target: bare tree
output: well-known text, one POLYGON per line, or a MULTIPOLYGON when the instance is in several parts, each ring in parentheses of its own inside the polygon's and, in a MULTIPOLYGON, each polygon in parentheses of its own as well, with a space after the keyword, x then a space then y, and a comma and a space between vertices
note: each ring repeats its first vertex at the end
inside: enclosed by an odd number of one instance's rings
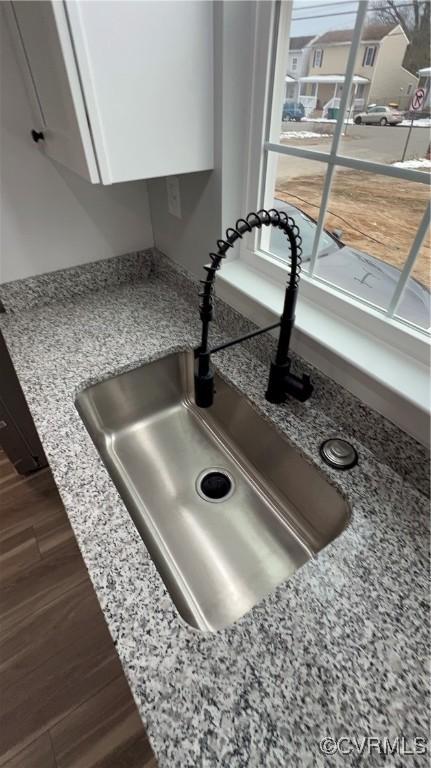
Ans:
POLYGON ((373 19, 386 24, 399 24, 408 38, 409 42, 403 64, 410 71, 414 73, 420 68, 430 66, 430 11, 431 5, 430 0, 375 0, 372 7, 373 19))

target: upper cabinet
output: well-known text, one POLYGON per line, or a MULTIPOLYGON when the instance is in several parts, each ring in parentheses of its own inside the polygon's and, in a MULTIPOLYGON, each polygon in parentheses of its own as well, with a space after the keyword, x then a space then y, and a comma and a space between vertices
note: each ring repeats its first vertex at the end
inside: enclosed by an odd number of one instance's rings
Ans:
POLYGON ((34 97, 39 124, 27 127, 43 131, 44 139, 40 143, 46 154, 92 182, 105 184, 205 170, 213 167, 213 3, 199 0, 115 0, 48 2, 18 1, 10 4, 9 15, 34 97))

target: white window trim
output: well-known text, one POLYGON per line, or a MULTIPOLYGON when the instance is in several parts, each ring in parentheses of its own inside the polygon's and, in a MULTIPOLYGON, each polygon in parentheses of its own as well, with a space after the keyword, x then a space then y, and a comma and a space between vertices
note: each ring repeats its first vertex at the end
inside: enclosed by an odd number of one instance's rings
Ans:
MULTIPOLYGON (((329 289, 327 299, 328 308, 324 309, 307 295, 303 281, 297 307, 295 325, 292 337, 292 348, 325 374, 340 384, 424 445, 429 445, 430 436, 429 421, 429 366, 410 355, 411 348, 402 352, 376 338, 371 317, 369 330, 359 329, 354 323, 354 314, 349 323, 337 313, 337 306, 329 289)), ((271 278, 263 279, 262 274, 240 260, 233 260, 224 265, 217 278, 217 294, 256 324, 262 326, 272 324, 281 314, 284 297, 284 282, 275 282, 271 278)), ((411 347, 415 346, 417 339, 411 337, 411 347)))
MULTIPOLYGON (((429 443, 428 411, 429 407, 428 377, 429 343, 426 335, 407 323, 400 322, 351 297, 347 298, 337 289, 303 272, 301 278, 296 325, 297 335, 314 342, 314 352, 304 356, 369 404, 422 442, 429 443), (374 354, 374 365, 357 355, 346 360, 346 327, 352 330, 351 349, 360 348, 362 355, 366 347, 362 341, 367 336, 383 346, 379 361, 374 354), (335 315, 341 332, 328 339, 322 329, 335 315), (313 332, 307 318, 307 312, 315 318, 320 311, 321 320, 313 332), (404 371, 402 379, 394 371, 393 363, 397 358, 404 371), (329 353, 334 356, 329 370, 325 370, 323 363, 329 353), (353 382, 355 368, 358 373, 358 380, 353 382), (409 388, 408 383, 413 378, 416 384, 409 388), (366 397, 363 381, 367 376, 366 397), (348 373, 343 362, 349 363, 348 373), (383 375, 387 363, 387 376, 383 375), (320 343, 320 352, 315 352, 320 343)), ((382 173, 386 175, 425 183, 421 173, 337 155, 350 91, 349 87, 345 88, 341 99, 339 120, 336 126, 334 144, 329 154, 278 144, 279 132, 276 128, 283 97, 284 74, 286 70, 288 50, 284 60, 261 41, 271 39, 273 27, 279 10, 276 2, 257 2, 254 10, 255 24, 252 97, 250 103, 249 135, 246 150, 246 174, 244 210, 249 211, 272 206, 272 196, 265 201, 265 179, 278 154, 296 155, 327 163, 330 170, 326 177, 313 251, 314 264, 331 187, 332 174, 336 165, 382 173)), ((258 323, 262 321, 262 310, 268 317, 280 312, 279 292, 284 293, 287 267, 266 251, 264 237, 258 247, 254 234, 242 239, 240 249, 232 252, 219 277, 219 294, 258 323), (247 282, 247 269, 251 278, 247 282)), ((346 84, 352 76, 366 10, 360 8, 346 74, 346 84)), ((413 265, 416 248, 425 235, 430 214, 429 208, 424 217, 402 274, 402 281, 406 283, 413 265)), ((278 38, 285 34, 283 26, 290 21, 291 3, 281 5, 278 38)), ((391 311, 393 317, 395 311, 393 298, 391 311)))

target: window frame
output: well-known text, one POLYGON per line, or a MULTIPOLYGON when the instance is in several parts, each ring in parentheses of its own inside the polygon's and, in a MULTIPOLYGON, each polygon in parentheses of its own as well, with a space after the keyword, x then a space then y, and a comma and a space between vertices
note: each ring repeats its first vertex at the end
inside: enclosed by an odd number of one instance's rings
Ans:
POLYGON ((324 52, 323 48, 315 48, 313 52, 313 65, 312 63, 313 68, 321 68, 323 63, 323 60, 324 52))
MULTIPOLYGON (((341 96, 339 112, 331 148, 327 154, 312 149, 279 144, 279 108, 282 103, 282 84, 287 65, 286 34, 289 30, 293 4, 284 0, 273 0, 272 3, 256 3, 256 39, 262 40, 265 34, 269 45, 256 47, 253 63, 253 115, 262 114, 262 121, 254 120, 250 125, 247 162, 248 174, 245 193, 245 210, 252 210, 272 206, 273 188, 269 194, 271 174, 275 180, 274 165, 279 155, 296 156, 325 163, 326 167, 319 216, 317 221, 309 272, 301 274, 302 294, 312 295, 314 303, 326 306, 328 294, 339 315, 351 323, 353 317, 360 328, 369 328, 371 319, 383 341, 405 350, 409 338, 418 342, 418 346, 413 345, 413 355, 422 350, 419 356, 422 360, 428 355, 429 337, 427 331, 396 315, 404 290, 430 226, 431 212, 430 203, 426 208, 390 303, 386 311, 327 282, 315 274, 319 242, 324 225, 335 168, 348 168, 421 183, 429 183, 426 175, 421 172, 338 154, 338 149, 347 114, 357 56, 369 2, 358 3, 357 16, 345 74, 345 87, 341 96)), ((288 267, 269 251, 269 230, 265 229, 243 238, 237 258, 274 282, 285 281, 288 267)))

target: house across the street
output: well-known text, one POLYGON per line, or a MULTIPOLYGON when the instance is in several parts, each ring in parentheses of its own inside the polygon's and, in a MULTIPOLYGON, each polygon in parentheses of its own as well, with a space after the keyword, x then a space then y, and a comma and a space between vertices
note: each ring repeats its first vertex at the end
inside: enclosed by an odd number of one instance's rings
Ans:
POLYGON ((286 85, 286 91, 285 95, 287 100, 298 101, 300 84, 299 79, 308 73, 309 64, 311 52, 311 45, 317 36, 298 36, 296 37, 291 37, 289 43, 289 49, 287 66, 286 85))
MULTIPOLYGON (((355 67, 351 110, 360 111, 370 104, 387 105, 397 105, 401 109, 407 109, 412 93, 418 82, 418 77, 403 67, 404 56, 409 42, 400 25, 392 25, 372 24, 365 27, 359 48, 355 67)), ((314 116, 327 116, 329 110, 338 108, 345 78, 348 57, 353 35, 353 29, 329 31, 309 42, 307 51, 308 71, 299 77, 298 101, 305 99, 308 107, 308 113, 314 116)))

